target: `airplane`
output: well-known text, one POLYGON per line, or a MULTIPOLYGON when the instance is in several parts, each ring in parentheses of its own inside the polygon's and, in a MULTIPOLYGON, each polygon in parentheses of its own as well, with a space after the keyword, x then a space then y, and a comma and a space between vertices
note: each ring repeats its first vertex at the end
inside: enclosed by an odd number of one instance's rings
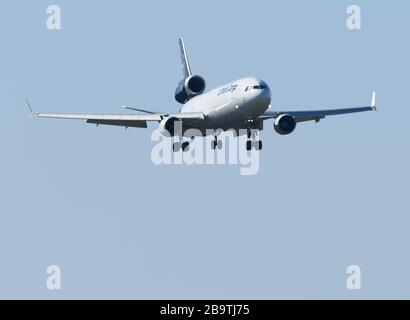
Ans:
POLYGON ((173 152, 189 151, 189 141, 183 142, 183 138, 190 129, 196 129, 200 136, 206 136, 212 134, 214 138, 211 144, 212 150, 222 149, 222 142, 218 137, 221 131, 232 130, 238 135, 247 134, 246 150, 262 150, 262 141, 257 139, 256 131, 263 130, 263 125, 266 120, 274 119, 273 128, 279 135, 288 135, 294 131, 298 123, 309 121, 314 121, 318 122, 328 116, 339 115, 370 111, 376 111, 376 93, 373 92, 371 106, 336 109, 303 111, 277 111, 271 109, 271 90, 265 81, 252 77, 248 77, 237 80, 206 92, 206 83, 204 77, 192 73, 184 40, 180 37, 179 44, 183 68, 183 78, 180 82, 175 92, 175 100, 182 105, 178 113, 157 112, 133 107, 125 107, 126 109, 138 112, 138 114, 89 114, 55 113, 34 112, 29 101, 25 100, 32 115, 43 118, 51 118, 84 120, 88 123, 99 125, 109 125, 126 127, 147 128, 147 122, 158 122, 161 135, 180 138, 172 145, 173 152), (176 130, 178 123, 181 130, 176 130))

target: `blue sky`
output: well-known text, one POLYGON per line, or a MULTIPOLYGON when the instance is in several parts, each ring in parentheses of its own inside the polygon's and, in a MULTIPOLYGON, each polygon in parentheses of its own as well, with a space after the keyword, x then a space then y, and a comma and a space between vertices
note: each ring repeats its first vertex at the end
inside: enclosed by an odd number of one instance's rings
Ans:
POLYGON ((409 187, 408 108, 409 58, 407 2, 354 1, 362 10, 362 31, 350 31, 346 27, 348 1, 212 1, 197 4, 191 1, 17 1, 3 1, 0 7, 0 31, 2 41, 0 83, 1 126, 0 207, 0 298, 192 298, 262 298, 409 298, 409 207, 407 199, 409 187), (169 112, 179 109, 172 95, 181 75, 177 38, 183 35, 188 47, 193 70, 205 77, 210 88, 244 76, 257 76, 269 83, 273 94, 272 107, 280 109, 331 108, 369 105, 372 90, 377 90, 379 112, 329 118, 318 124, 301 124, 291 136, 281 137, 268 124, 262 134, 264 144, 258 176, 240 176, 238 166, 155 166, 151 160, 151 130, 97 127, 80 122, 29 119, 23 98, 29 97, 35 109, 43 111, 106 113, 122 112, 121 105, 132 105, 169 112), (51 31, 46 28, 46 9, 49 4, 58 4, 62 11, 62 31, 51 31), (62 272, 62 291, 49 291, 46 286, 46 267, 53 264, 60 265, 62 272), (349 292, 346 287, 346 268, 354 263, 362 269, 362 290, 349 292))

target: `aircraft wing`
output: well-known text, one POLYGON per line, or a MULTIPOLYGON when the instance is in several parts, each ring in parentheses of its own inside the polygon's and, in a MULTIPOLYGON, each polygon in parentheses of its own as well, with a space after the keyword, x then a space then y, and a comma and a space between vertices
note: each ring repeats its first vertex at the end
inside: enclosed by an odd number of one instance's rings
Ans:
POLYGON ((34 113, 37 117, 44 118, 64 119, 79 120, 83 120, 89 123, 100 125, 109 125, 129 127, 147 128, 147 121, 161 121, 162 119, 161 115, 157 114, 143 114, 139 115, 127 114, 83 114, 61 113, 34 113))
POLYGON ((287 114, 293 116, 297 122, 314 121, 318 122, 328 116, 348 114, 355 113, 371 111, 376 111, 376 97, 375 93, 373 93, 371 106, 369 106, 350 108, 334 109, 322 110, 300 111, 272 111, 268 110, 260 116, 260 119, 265 120, 279 117, 280 115, 287 114))
POLYGON ((173 114, 155 113, 138 109, 140 111, 145 112, 145 114, 87 114, 65 113, 56 113, 34 112, 29 102, 26 101, 32 115, 42 118, 67 119, 76 120, 83 120, 88 123, 100 125, 110 125, 128 127, 147 128, 147 122, 159 122, 168 117, 174 117, 182 121, 187 120, 204 120, 204 114, 195 112, 191 113, 177 113, 173 114))

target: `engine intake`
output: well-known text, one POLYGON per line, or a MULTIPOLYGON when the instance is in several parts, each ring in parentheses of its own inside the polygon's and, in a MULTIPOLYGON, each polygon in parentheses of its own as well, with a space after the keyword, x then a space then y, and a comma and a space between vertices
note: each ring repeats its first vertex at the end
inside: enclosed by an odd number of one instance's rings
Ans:
POLYGON ((295 130, 296 126, 296 122, 294 117, 288 114, 283 114, 276 118, 274 123, 274 127, 275 131, 281 135, 287 135, 291 133, 295 130))
POLYGON ((176 90, 175 94, 175 98, 179 103, 184 104, 192 98, 204 92, 206 88, 206 84, 205 80, 201 76, 195 75, 193 75, 181 81, 176 90))
POLYGON ((161 121, 160 126, 160 131, 162 135, 168 137, 172 137, 179 133, 180 130, 182 133, 182 123, 179 119, 174 117, 170 117, 161 121))

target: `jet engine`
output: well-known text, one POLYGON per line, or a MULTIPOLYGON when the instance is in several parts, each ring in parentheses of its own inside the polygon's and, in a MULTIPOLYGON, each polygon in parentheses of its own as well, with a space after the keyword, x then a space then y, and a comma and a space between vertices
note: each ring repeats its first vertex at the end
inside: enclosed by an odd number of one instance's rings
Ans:
POLYGON ((205 91, 206 87, 206 83, 203 77, 202 77, 198 75, 193 75, 181 81, 178 86, 175 92, 175 98, 179 103, 184 104, 192 98, 203 93, 205 91))
POLYGON ((173 117, 169 117, 171 118, 166 118, 161 121, 160 124, 160 128, 159 128, 162 135, 168 137, 172 137, 176 135, 180 135, 182 132, 182 122, 180 119, 173 117))
POLYGON ((295 130, 296 126, 296 122, 294 117, 288 114, 283 114, 281 115, 275 119, 274 126, 275 131, 281 135, 287 135, 291 133, 295 130))

